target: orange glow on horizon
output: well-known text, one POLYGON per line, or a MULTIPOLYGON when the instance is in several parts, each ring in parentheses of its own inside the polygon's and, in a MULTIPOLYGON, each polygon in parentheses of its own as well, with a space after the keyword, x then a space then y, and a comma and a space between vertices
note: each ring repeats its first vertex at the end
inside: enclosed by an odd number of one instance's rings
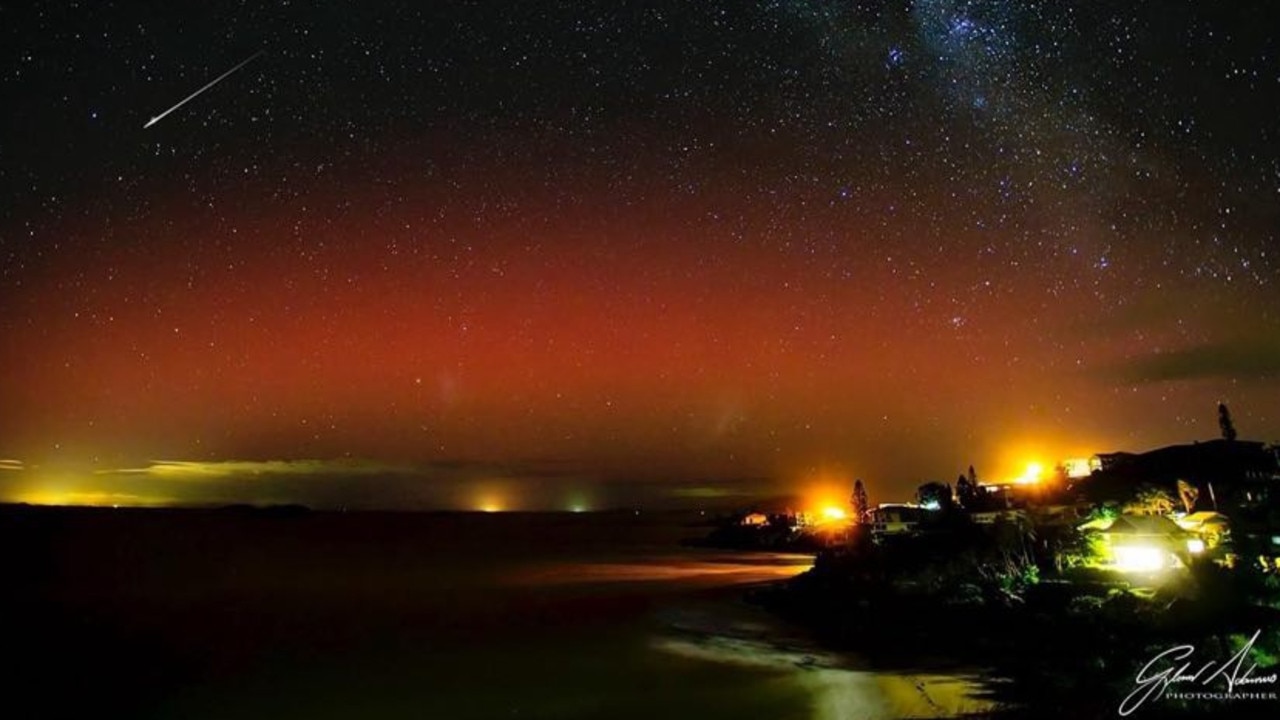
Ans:
POLYGON ((850 499, 853 492, 854 480, 852 474, 839 467, 822 467, 811 474, 802 485, 800 510, 806 513, 820 522, 837 522, 848 519, 850 499))
POLYGON ((991 448, 988 453, 990 466, 974 463, 981 481, 989 483, 1006 483, 1029 484, 1050 479, 1059 467, 1065 468, 1070 476, 1088 475, 1088 458, 1112 448, 1124 447, 1123 443, 1113 442, 1092 433, 1085 432, 1077 437, 1069 437, 1049 432, 1039 432, 1034 436, 1013 437, 991 448))
POLYGON ((835 506, 827 506, 822 509, 821 516, 824 521, 842 521, 848 518, 848 514, 842 509, 835 506))
POLYGON ((1023 473, 1014 480, 1019 484, 1032 484, 1040 482, 1044 475, 1044 465, 1036 461, 1032 461, 1027 464, 1023 473))
POLYGON ((173 499, 102 491, 92 491, 60 490, 52 488, 49 489, 37 489, 17 494, 13 500, 22 504, 53 507, 167 507, 174 504, 173 499))

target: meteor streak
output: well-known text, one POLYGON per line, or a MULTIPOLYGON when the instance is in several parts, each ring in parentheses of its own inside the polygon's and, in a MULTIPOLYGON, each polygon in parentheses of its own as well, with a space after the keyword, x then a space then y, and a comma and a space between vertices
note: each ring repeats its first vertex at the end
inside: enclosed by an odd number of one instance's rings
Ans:
POLYGON ((232 68, 208 83, 162 113, 150 119, 143 127, 146 129, 157 123, 169 114, 196 97, 235 72, 265 52, 260 50, 232 68))

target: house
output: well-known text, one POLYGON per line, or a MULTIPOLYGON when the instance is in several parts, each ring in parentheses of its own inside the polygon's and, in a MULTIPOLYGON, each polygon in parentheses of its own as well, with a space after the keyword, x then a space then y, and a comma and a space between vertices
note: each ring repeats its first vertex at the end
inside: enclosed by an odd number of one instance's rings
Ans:
POLYGON ((977 493, 965 503, 965 508, 972 513, 986 513, 1018 508, 1023 508, 1027 505, 1026 486, 1012 483, 981 484, 977 493))
POLYGON ((1181 528, 1191 533, 1202 540, 1206 549, 1213 549, 1230 537, 1230 523, 1227 517, 1221 513, 1209 511, 1202 511, 1181 516, 1174 519, 1175 523, 1181 528))
POLYGON ((1138 454, 1114 453, 1095 456, 1097 470, 1078 485, 1093 501, 1124 500, 1132 494, 1133 488, 1143 484, 1165 489, 1177 497, 1179 480, 1197 490, 1201 509, 1213 508, 1227 511, 1264 504, 1271 498, 1280 499, 1280 456, 1275 448, 1262 443, 1242 440, 1214 440, 1203 442, 1170 446, 1138 454))
POLYGON ((929 511, 918 505, 905 503, 884 503, 870 511, 870 521, 872 538, 900 535, 912 535, 918 531, 920 523, 929 511))
POLYGON ((1038 527, 1049 527, 1076 526, 1083 518, 1088 505, 1075 503, 1043 504, 1032 509, 1034 524, 1038 527))
POLYGON ((1004 508, 970 513, 971 520, 978 525, 993 525, 999 522, 1005 522, 1013 524, 1029 525, 1029 516, 1025 510, 1017 508, 1004 508))
POLYGON ((1204 551, 1204 543, 1166 517, 1157 515, 1122 515, 1113 519, 1101 519, 1092 521, 1081 526, 1081 530, 1095 530, 1102 535, 1106 551, 1106 566, 1122 572, 1152 573, 1185 565, 1191 555, 1204 551))

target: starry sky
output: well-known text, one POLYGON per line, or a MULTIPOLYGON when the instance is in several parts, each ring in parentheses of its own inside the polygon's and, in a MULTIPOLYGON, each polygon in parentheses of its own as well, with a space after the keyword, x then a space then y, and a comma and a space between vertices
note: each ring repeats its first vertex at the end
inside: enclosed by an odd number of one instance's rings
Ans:
POLYGON ((511 507, 732 498, 867 481, 874 500, 900 499, 925 478, 950 479, 972 463, 987 480, 1015 476, 1026 462, 1216 437, 1218 400, 1228 401, 1243 439, 1280 440, 1280 45, 1259 2, 838 1, 240 2, 200 3, 33 2, 0 8, 0 189, 0 498, 156 502, 264 500, 402 507, 477 504, 486 492, 511 507), (149 128, 146 122, 249 57, 252 61, 149 128))

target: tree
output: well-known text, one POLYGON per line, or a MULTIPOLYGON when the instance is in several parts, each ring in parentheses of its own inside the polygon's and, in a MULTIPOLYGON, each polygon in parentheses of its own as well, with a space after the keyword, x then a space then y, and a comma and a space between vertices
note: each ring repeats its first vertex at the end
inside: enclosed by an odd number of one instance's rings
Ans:
POLYGON ((956 487, 956 499, 961 506, 967 509, 972 510, 976 509, 978 489, 976 483, 970 480, 970 477, 962 474, 957 478, 956 487))
POLYGON ((1182 479, 1177 479, 1177 486, 1179 497, 1184 507, 1185 512, 1189 514, 1193 511, 1199 496, 1199 489, 1182 479))
POLYGON ((1154 515, 1166 515, 1172 512, 1179 502, 1165 489, 1146 484, 1138 488, 1132 497, 1123 505, 1123 514, 1154 515))
POLYGON ((858 478, 855 482, 852 498, 852 508, 856 522, 861 523, 865 523, 868 518, 870 510, 866 490, 863 481, 858 478))
POLYGON ((1237 437, 1237 433, 1229 409, 1225 403, 1221 402, 1218 405, 1218 420, 1223 438, 1229 441, 1234 441, 1237 437))
POLYGON ((953 507, 953 499, 951 485, 940 482, 928 482, 918 487, 917 494, 917 501, 920 505, 930 509, 949 510, 953 507))

